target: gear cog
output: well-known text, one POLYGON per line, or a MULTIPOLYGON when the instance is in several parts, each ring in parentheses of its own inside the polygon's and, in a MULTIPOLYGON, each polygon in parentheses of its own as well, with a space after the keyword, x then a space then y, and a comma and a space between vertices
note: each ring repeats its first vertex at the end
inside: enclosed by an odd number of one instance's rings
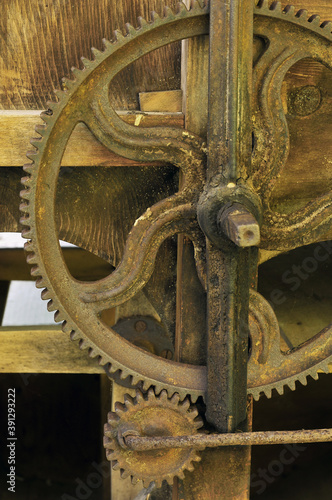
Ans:
MULTIPOLYGON (((130 376, 133 384, 143 382, 144 391, 154 385, 158 394, 164 388, 171 395, 178 392, 182 399, 189 393, 193 401, 206 392, 206 367, 181 364, 157 357, 131 344, 101 322, 100 315, 102 310, 115 306, 127 300, 142 288, 152 274, 155 256, 159 246, 165 238, 178 232, 187 233, 196 244, 197 256, 202 252, 197 241, 198 228, 195 203, 204 184, 205 143, 201 138, 180 129, 170 128, 141 129, 125 124, 110 105, 107 90, 111 79, 131 62, 151 51, 172 42, 208 33, 208 6, 201 6, 196 0, 189 11, 182 3, 176 15, 168 8, 163 19, 154 14, 152 24, 141 19, 139 29, 127 25, 127 36, 117 31, 115 43, 104 40, 105 51, 93 50, 94 60, 83 59, 84 70, 73 69, 74 80, 64 80, 64 90, 57 92, 59 102, 50 104, 50 110, 42 114, 44 125, 35 129, 40 137, 31 142, 36 150, 27 156, 33 161, 23 167, 27 175, 21 180, 25 188, 21 193, 24 231, 21 235, 29 240, 25 246, 28 262, 33 265, 31 273, 37 278, 36 287, 43 289, 42 298, 48 300, 48 309, 55 312, 55 320, 63 323, 63 330, 79 341, 81 348, 88 348, 90 357, 98 357, 100 364, 106 365, 110 373, 118 373, 123 380, 130 376), (122 262, 112 275, 98 282, 80 283, 70 275, 63 261, 55 223, 55 200, 57 180, 63 154, 72 132, 79 121, 85 123, 99 141, 117 154, 137 160, 169 162, 182 169, 185 181, 184 186, 177 194, 150 208, 136 222, 128 238, 122 262), (138 246, 140 250, 138 258, 134 251, 138 246), (145 140, 149 136, 148 147, 145 140)), ((263 391, 269 397, 274 387, 281 393, 285 384, 293 388, 297 379, 304 383, 307 375, 315 376, 318 370, 326 368, 332 361, 331 328, 327 328, 306 344, 291 352, 282 355, 278 340, 278 328, 273 311, 265 300, 254 293, 251 309, 253 332, 252 354, 248 366, 248 391, 257 399, 263 391), (268 338, 271 324, 273 342, 268 338), (269 345, 270 354, 265 353, 269 345)), ((301 43, 299 58, 332 41, 331 24, 321 22, 317 16, 308 17, 305 11, 296 12, 292 7, 281 8, 281 3, 262 1, 255 8, 255 33, 264 38, 280 36, 280 43, 288 47, 287 36, 281 37, 286 25, 286 34, 294 30, 294 41, 300 32, 305 34, 305 40, 314 42, 303 52, 301 43), (277 25, 276 33, 270 32, 277 25)), ((332 67, 331 52, 325 51, 326 65, 332 67)), ((265 232, 274 231, 275 220, 271 224, 265 232)), ((322 231, 326 226, 320 221, 322 231)))
POLYGON ((104 445, 107 457, 112 463, 113 470, 120 470, 121 478, 131 477, 133 484, 141 479, 146 488, 153 480, 159 488, 164 479, 172 485, 174 477, 184 478, 184 470, 192 471, 194 467, 193 463, 201 460, 194 449, 151 450, 144 452, 135 452, 119 444, 127 434, 134 434, 142 436, 175 436, 196 434, 198 429, 204 425, 196 409, 190 406, 189 398, 180 403, 180 397, 176 394, 169 399, 165 390, 157 397, 151 388, 146 395, 137 390, 135 398, 125 395, 124 404, 115 403, 115 411, 108 414, 108 422, 105 426, 104 445))

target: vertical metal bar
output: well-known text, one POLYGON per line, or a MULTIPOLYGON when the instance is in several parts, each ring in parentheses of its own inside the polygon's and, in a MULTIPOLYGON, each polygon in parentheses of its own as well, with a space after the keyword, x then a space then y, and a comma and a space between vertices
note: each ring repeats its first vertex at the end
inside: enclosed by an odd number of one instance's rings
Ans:
MULTIPOLYGON (((245 500, 249 499, 250 465, 251 447, 234 447, 226 449, 207 449, 202 452, 202 460, 195 468, 194 473, 186 474, 183 481, 176 480, 173 487, 173 500, 204 500, 222 498, 226 500, 245 500)), ((199 350, 199 346, 206 337, 206 328, 202 321, 206 321, 205 310, 202 306, 203 296, 200 296, 199 287, 193 279, 194 269, 194 262, 191 248, 181 234, 178 240, 178 265, 176 350, 178 359, 190 363, 200 364, 202 355, 206 356, 205 348, 199 350), (201 317, 196 321, 197 314, 201 317)), ((187 129, 201 136, 205 136, 207 125, 207 107, 208 81, 207 83, 209 41, 207 37, 200 37, 183 41, 182 56, 182 86, 184 97, 184 110, 187 129)), ((219 283, 218 291, 219 295, 223 283, 219 283)), ((221 390, 220 384, 217 390, 221 390)))
POLYGON ((218 174, 222 174, 226 182, 236 182, 241 176, 245 177, 250 169, 252 139, 251 110, 252 71, 253 33, 253 8, 254 2, 250 0, 211 0, 210 15, 210 57, 209 80, 209 112, 208 135, 208 177, 210 178, 218 174))
POLYGON ((246 418, 247 376, 248 341, 249 268, 249 249, 234 249, 233 255, 225 254, 208 241, 208 276, 209 280, 207 300, 208 306, 208 336, 207 353, 208 377, 207 418, 220 432, 233 432, 246 418))
MULTIPOLYGON (((251 151, 251 102, 253 23, 253 0, 211 0, 210 17, 209 113, 208 134, 208 180, 216 178, 220 186, 231 186, 237 183, 242 176, 243 180, 250 171, 251 151)), ((248 336, 249 285, 250 249, 240 248, 235 245, 231 251, 220 251, 207 239, 208 285, 207 297, 208 307, 208 320, 207 362, 208 368, 207 418, 220 432, 232 432, 246 419, 248 336)))

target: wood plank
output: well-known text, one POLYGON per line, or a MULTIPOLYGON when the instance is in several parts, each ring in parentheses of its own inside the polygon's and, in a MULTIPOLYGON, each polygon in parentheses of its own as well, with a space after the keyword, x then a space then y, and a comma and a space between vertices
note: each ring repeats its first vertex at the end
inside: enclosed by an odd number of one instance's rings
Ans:
MULTIPOLYGON (((35 136, 34 127, 38 124, 43 123, 39 116, 42 111, 10 111, 0 111, 0 167, 5 167, 20 166, 26 163, 31 163, 26 158, 26 151, 33 149, 29 143, 30 139, 35 136)), ((147 163, 138 162, 121 157, 111 152, 97 141, 92 134, 83 123, 79 123, 73 132, 66 149, 62 162, 62 166, 141 166, 147 163)), ((144 127, 163 126, 183 127, 184 123, 184 116, 180 113, 151 113, 135 112, 133 113, 119 112, 122 118, 128 123, 132 125, 144 127)))
POLYGON ((182 90, 175 90, 173 91, 169 91, 147 92, 139 93, 140 107, 141 111, 158 112, 182 112, 182 90))
MULTIPOLYGON (((236 484, 243 493, 248 488, 250 480, 250 447, 244 447, 236 452, 232 449, 206 449, 202 454, 202 461, 195 466, 195 470, 191 474, 186 474, 182 484, 178 478, 174 480, 172 500, 205 500, 215 498, 240 498, 237 493, 236 484), (242 471, 231 484, 230 477, 234 477, 240 468, 242 471)), ((176 344, 177 360, 188 363, 206 364, 206 327, 207 323, 206 308, 201 305, 206 299, 206 294, 200 289, 198 280, 193 280, 193 271, 194 265, 193 252, 188 241, 183 235, 178 235, 178 260, 176 344), (193 315, 191 311, 199 311, 198 316, 193 315)), ((185 128, 203 137, 207 134, 209 51, 209 38, 204 36, 182 42, 182 64, 181 81, 183 92, 183 108, 185 115, 185 128)), ((186 0, 187 6, 190 0, 186 0)), ((241 498, 247 498, 244 494, 241 498)))
MULTIPOLYGON (((80 67, 80 56, 91 57, 90 47, 94 46, 102 50, 102 38, 113 39, 113 29, 122 28, 127 21, 137 27, 137 17, 141 15, 149 19, 152 9, 162 14, 164 0, 134 0, 123 2, 112 0, 91 0, 87 3, 75 0, 47 2, 49 0, 1 0, 2 13, 0 21, 1 52, 0 65, 0 109, 36 109, 46 107, 46 102, 54 98, 53 90, 61 86, 61 77, 70 75, 70 67, 75 66, 80 67)), ((114 100, 119 108, 138 109, 137 92, 155 90, 172 90, 180 88, 180 44, 174 44, 152 53, 125 70, 114 80, 111 91, 114 100)), ((330 0, 293 0, 292 3, 298 8, 307 8, 310 13, 320 14, 324 20, 332 17, 332 6, 330 0)), ((177 0, 168 0, 167 5, 176 9, 177 0)))
MULTIPOLYGON (((111 272, 113 268, 107 262, 92 254, 79 249, 71 248, 64 248, 63 253, 65 261, 70 271, 76 279, 84 280, 99 279, 103 278, 111 272)), ((23 249, 0 249, 0 279, 4 281, 23 280, 34 280, 30 273, 31 268, 26 261, 26 256, 23 249)))
MULTIPOLYGON (((186 128, 202 136, 206 136, 208 116, 208 79, 209 57, 209 36, 201 36, 188 40, 182 40, 182 57, 181 80, 183 99, 183 109, 185 116, 186 128), (197 104, 199 102, 199 110, 197 104)), ((189 6, 187 1, 187 7, 189 6)))
POLYGON ((78 347, 77 342, 72 342, 67 334, 63 333, 58 325, 46 329, 30 327, 31 328, 0 328, 0 342, 1 346, 0 373, 84 373, 88 374, 99 373, 104 373, 103 368, 99 366, 96 360, 89 358, 86 351, 81 351, 78 347))
POLYGON ((17 232, 21 230, 19 223, 20 216, 19 205, 20 201, 19 194, 22 188, 20 180, 23 174, 23 170, 20 168, 8 168, 0 168, 0 232, 17 232))
MULTIPOLYGON (((119 28, 125 33, 125 23, 129 22, 134 26, 138 25, 137 17, 142 16, 150 20, 150 12, 155 10, 162 16, 164 5, 164 0, 133 0, 120 2, 115 0, 90 0, 86 3, 79 0, 52 0, 1 0, 0 34, 1 46, 0 69, 0 109, 36 109, 45 108, 48 100, 54 100, 53 90, 61 87, 61 77, 71 77, 70 67, 81 67, 80 57, 93 58, 89 47, 103 48, 102 39, 114 39, 113 31, 119 28)), ((180 42, 160 49, 146 56, 120 73, 113 83, 111 89, 111 95, 118 108, 127 109, 138 109, 138 92, 153 90, 171 90, 180 88, 180 42)), ((166 4, 172 8, 176 8, 177 0, 168 0, 166 4)))

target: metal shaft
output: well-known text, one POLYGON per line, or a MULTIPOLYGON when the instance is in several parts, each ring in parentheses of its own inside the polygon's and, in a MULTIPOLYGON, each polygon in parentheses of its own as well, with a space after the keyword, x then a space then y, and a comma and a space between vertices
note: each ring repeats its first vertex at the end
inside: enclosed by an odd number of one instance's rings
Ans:
POLYGON ((250 168, 252 144, 251 100, 252 84, 253 10, 254 1, 250 0, 210 0, 210 45, 209 102, 208 145, 208 174, 209 178, 221 173, 227 182, 237 182, 240 177, 246 178, 250 168))
POLYGON ((202 434, 198 434, 189 436, 163 437, 147 437, 127 436, 124 443, 131 449, 137 451, 142 451, 169 448, 196 448, 228 446, 268 445, 283 444, 327 442, 332 442, 332 429, 317 429, 315 430, 279 431, 253 432, 218 434, 212 434, 208 435, 202 434))
MULTIPOLYGON (((238 180, 249 174, 251 157, 251 99, 253 24, 253 0, 212 0, 210 8, 210 51, 208 149, 208 179, 225 186, 235 185, 238 180)), ((233 432, 246 418, 248 338, 249 274, 250 250, 235 247, 233 252, 224 252, 207 240, 207 257, 208 281, 207 286, 208 318, 207 365, 208 369, 207 418, 220 432, 233 432)))
MULTIPOLYGON (((251 448, 244 446, 236 449, 232 447, 206 448, 201 454, 202 459, 191 474, 186 474, 182 483, 174 482, 173 487, 173 500, 205 500, 213 498, 222 498, 226 500, 247 500, 250 480, 250 454, 251 448), (231 479, 237 477, 236 481, 231 479)), ((178 241, 178 272, 176 344, 179 348, 179 361, 196 365, 206 364, 206 296, 197 276, 193 248, 182 234, 178 241)), ((208 97, 209 41, 208 37, 204 36, 183 41, 182 75, 183 90, 185 98, 183 109, 185 116, 185 125, 188 130, 202 137, 206 137, 207 129, 208 97)), ((186 0, 188 8, 191 0, 186 0)))

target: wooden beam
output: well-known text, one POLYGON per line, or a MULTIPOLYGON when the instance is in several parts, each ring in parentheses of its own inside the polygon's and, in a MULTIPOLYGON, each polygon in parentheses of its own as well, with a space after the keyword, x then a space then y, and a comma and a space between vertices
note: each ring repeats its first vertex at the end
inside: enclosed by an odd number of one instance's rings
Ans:
MULTIPOLYGON (((41 111, 7 111, 0 111, 0 167, 6 167, 20 166, 31 161, 26 159, 26 152, 33 149, 29 142, 31 138, 37 135, 34 131, 35 125, 44 123, 40 117, 41 111)), ((80 123, 74 130, 66 149, 61 166, 133 166, 137 165, 141 166, 145 164, 121 157, 111 152, 96 140, 85 124, 80 123)), ((139 111, 131 112, 119 111, 119 114, 125 122, 135 126, 146 127, 160 126, 183 127, 184 123, 183 113, 148 113, 139 111)))
MULTIPOLYGON (((113 268, 109 263, 90 253, 78 248, 63 248, 63 255, 68 268, 74 277, 81 280, 100 279, 109 274, 113 268)), ((0 249, 0 278, 2 281, 25 280, 34 280, 30 273, 31 268, 26 262, 26 256, 23 249, 0 249)))
POLYGON ((67 334, 63 333, 59 326, 43 328, 41 327, 16 327, 0 328, 0 335, 1 352, 0 363, 0 373, 74 373, 97 374, 104 373, 103 367, 99 366, 96 360, 89 357, 86 351, 81 351, 78 347, 77 342, 72 342, 67 334))

